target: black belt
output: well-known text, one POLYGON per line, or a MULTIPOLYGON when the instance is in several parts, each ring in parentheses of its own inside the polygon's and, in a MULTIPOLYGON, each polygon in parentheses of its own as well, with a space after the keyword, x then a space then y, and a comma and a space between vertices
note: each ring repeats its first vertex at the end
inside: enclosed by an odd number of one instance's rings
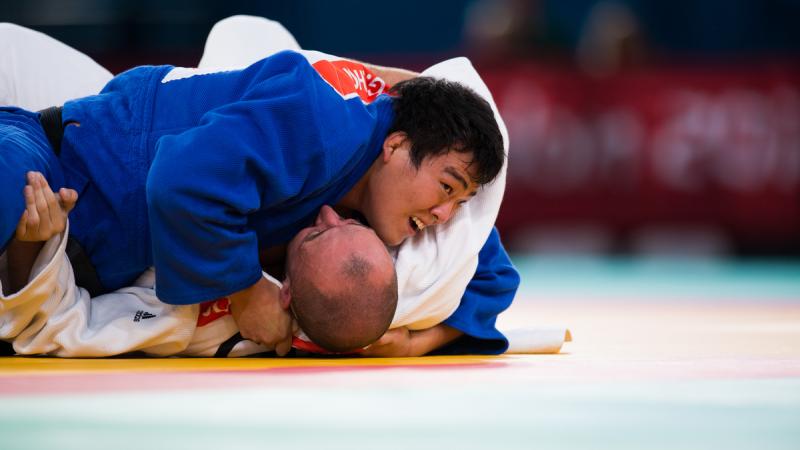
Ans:
POLYGON ((78 241, 70 235, 68 238, 67 245, 65 250, 73 270, 75 280, 75 284, 87 290, 91 297, 95 297, 110 292, 109 290, 104 287, 100 280, 95 268, 88 255, 78 241))
POLYGON ((53 106, 39 111, 40 116, 39 119, 45 134, 53 149, 56 155, 60 155, 61 149, 61 144, 64 132, 64 128, 62 118, 62 111, 63 107, 59 106, 53 106))
MULTIPOLYGON (((87 254, 78 241, 69 235, 66 248, 66 252, 73 269, 76 284, 89 292, 92 297, 100 295, 108 292, 103 286, 91 261, 87 254)), ((46 136, 55 154, 59 157, 61 150, 61 144, 64 132, 64 127, 62 119, 62 106, 55 106, 39 111, 40 116, 39 120, 46 136)))

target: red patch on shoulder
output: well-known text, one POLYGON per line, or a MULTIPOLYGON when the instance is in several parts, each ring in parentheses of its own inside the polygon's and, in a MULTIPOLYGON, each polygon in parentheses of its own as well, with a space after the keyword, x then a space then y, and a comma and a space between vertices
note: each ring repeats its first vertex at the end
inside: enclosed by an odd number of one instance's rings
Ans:
POLYGON ((382 93, 386 92, 389 88, 383 79, 379 77, 362 64, 353 61, 341 60, 328 61, 326 60, 319 60, 312 65, 315 69, 340 95, 345 96, 356 94, 366 103, 372 102, 382 93))

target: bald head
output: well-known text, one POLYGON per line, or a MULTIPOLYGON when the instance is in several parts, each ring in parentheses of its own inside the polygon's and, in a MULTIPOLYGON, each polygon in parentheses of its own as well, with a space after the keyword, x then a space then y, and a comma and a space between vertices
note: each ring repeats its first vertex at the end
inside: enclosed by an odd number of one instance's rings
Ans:
POLYGON ((287 275, 290 303, 299 324, 312 341, 330 351, 342 352, 361 348, 374 342, 388 329, 394 315, 397 303, 397 280, 392 259, 382 242, 372 230, 354 221, 342 219, 329 208, 324 207, 314 226, 301 231, 289 245, 287 257, 287 275))

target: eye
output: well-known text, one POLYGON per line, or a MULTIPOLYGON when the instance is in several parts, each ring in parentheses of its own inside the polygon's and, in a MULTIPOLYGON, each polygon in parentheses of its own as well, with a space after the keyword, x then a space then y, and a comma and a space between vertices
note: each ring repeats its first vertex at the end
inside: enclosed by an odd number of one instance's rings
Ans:
POLYGON ((449 195, 453 193, 453 188, 449 185, 445 183, 440 183, 444 191, 445 192, 449 195))
POLYGON ((316 231, 311 232, 303 238, 302 242, 304 243, 312 241, 314 239, 322 233, 323 232, 318 230, 316 231))

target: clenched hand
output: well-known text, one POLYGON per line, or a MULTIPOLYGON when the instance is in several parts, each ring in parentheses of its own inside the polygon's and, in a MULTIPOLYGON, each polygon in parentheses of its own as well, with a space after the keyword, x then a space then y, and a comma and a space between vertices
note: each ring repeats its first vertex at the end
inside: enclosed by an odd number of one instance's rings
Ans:
POLYGON ((231 303, 231 312, 242 336, 247 339, 253 341, 269 348, 273 348, 278 356, 284 356, 290 351, 292 342, 293 319, 289 311, 283 308, 279 300, 279 288, 263 277, 250 287, 229 296, 231 303))

